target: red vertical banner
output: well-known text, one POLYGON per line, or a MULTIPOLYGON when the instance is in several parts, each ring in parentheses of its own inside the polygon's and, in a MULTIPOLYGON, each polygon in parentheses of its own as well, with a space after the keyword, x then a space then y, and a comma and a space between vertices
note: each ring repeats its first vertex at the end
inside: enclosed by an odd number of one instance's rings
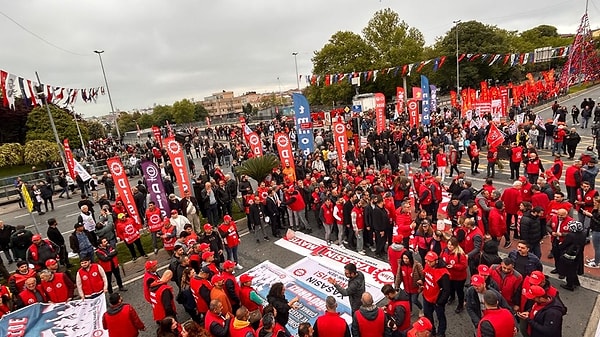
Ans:
POLYGON ((480 96, 479 98, 481 102, 487 102, 490 100, 489 97, 489 92, 488 85, 486 81, 481 81, 480 84, 480 96))
POLYGON ((471 88, 469 88, 468 91, 469 92, 468 99, 468 110, 473 110, 475 104, 477 100, 476 94, 476 90, 471 88))
POLYGON ((244 138, 250 147, 253 156, 263 156, 262 142, 260 138, 256 132, 252 131, 250 127, 245 123, 245 119, 241 116, 240 120, 242 124, 242 127, 244 138))
POLYGON ((346 131, 346 127, 344 123, 340 122, 334 122, 333 125, 333 133, 334 141, 338 155, 338 164, 342 166, 342 167, 346 167, 347 161, 345 157, 345 153, 347 152, 348 148, 348 141, 346 131))
POLYGON ((71 149, 69 144, 68 139, 64 139, 63 143, 65 154, 67 166, 69 173, 69 174, 74 181, 76 179, 76 175, 74 167, 75 167, 74 161, 71 149))
POLYGON ((125 206, 130 217, 136 221, 137 223, 141 225, 141 219, 137 209, 136 205, 130 185, 128 180, 126 171, 119 157, 115 157, 107 159, 107 165, 110 172, 114 181, 118 196, 123 202, 125 206))
POLYGON ((462 117, 466 117, 466 113, 469 109, 468 103, 469 99, 468 89, 462 89, 461 91, 462 109, 461 107, 462 117))
POLYGON ((169 137, 165 139, 166 149, 171 161, 176 178, 179 189, 179 193, 183 196, 184 191, 192 191, 192 187, 191 182, 188 171, 186 167, 186 157, 184 153, 183 148, 180 143, 176 141, 174 137, 169 137))
POLYGON ((451 102, 451 106, 455 108, 457 108, 459 107, 457 98, 457 94, 456 91, 450 91, 451 102))
POLYGON ((421 87, 412 87, 412 89, 413 99, 421 100, 422 98, 422 91, 421 87))
POLYGON ((161 148, 163 147, 162 136, 160 128, 156 126, 152 126, 152 131, 155 139, 158 143, 161 148))
POLYGON ((502 116, 505 117, 508 115, 507 113, 509 105, 509 97, 508 88, 503 86, 499 88, 501 89, 500 90, 501 104, 502 116))
POLYGON ((409 99, 407 105, 409 116, 409 124, 411 127, 414 126, 418 126, 419 122, 419 111, 418 107, 419 101, 415 99, 409 99))
POLYGON ((282 132, 274 134, 274 140, 277 146, 282 165, 285 166, 288 164, 295 170, 295 166, 292 147, 291 148, 291 143, 287 134, 282 132))
POLYGON ((396 110, 398 114, 399 115, 403 114, 405 110, 405 100, 406 96, 405 93, 404 88, 400 87, 397 87, 396 92, 396 102, 397 100, 396 106, 396 110))
POLYGON ((386 126, 386 107, 385 98, 384 94, 380 93, 375 93, 375 103, 376 125, 376 130, 377 134, 381 134, 385 130, 386 126))

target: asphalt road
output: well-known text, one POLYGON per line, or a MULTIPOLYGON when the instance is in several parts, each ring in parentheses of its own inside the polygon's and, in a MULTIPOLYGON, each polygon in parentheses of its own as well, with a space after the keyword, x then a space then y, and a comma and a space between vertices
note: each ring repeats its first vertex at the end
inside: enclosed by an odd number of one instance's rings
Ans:
MULTIPOLYGON (((597 282, 583 282, 590 285, 589 289, 581 288, 574 292, 561 291, 561 297, 569 309, 568 315, 564 317, 563 334, 567 336, 583 336, 600 289, 597 282)), ((246 228, 240 228, 242 237, 239 255, 240 262, 245 268, 242 272, 249 269, 263 261, 268 260, 284 268, 300 260, 301 256, 274 244, 274 238, 269 242, 256 243, 253 238, 249 237, 246 228)), ((55 211, 49 212, 42 216, 34 215, 41 232, 45 234, 47 227, 46 222, 48 218, 53 217, 58 220, 60 232, 64 233, 66 240, 73 230, 73 225, 79 212, 77 208, 78 194, 72 199, 55 199, 55 211)), ((128 292, 123 293, 124 300, 135 307, 148 328, 141 336, 155 336, 156 327, 152 320, 151 306, 143 300, 141 282, 141 268, 137 268, 138 272, 127 274, 128 292)), ((471 336, 474 331, 466 312, 456 315, 449 305, 447 310, 448 326, 447 336, 471 336)), ((23 224, 28 226, 32 225, 31 217, 25 209, 19 209, 16 203, 0 207, 0 217, 5 223, 13 225, 23 224)), ((564 100, 559 103, 569 107, 574 104, 579 105, 583 97, 591 97, 600 102, 600 86, 585 92, 584 96, 580 96, 564 100)), ((507 165, 504 170, 496 173, 495 185, 500 188, 512 185, 507 165)), ((592 144, 591 130, 580 130, 582 141, 578 148, 579 151, 592 144)), ((485 173, 477 176, 468 177, 473 181, 475 188, 480 188, 485 179, 485 173)), ((540 154, 546 165, 553 160, 549 150, 541 150, 540 154)), ((544 119, 550 118, 552 114, 551 109, 547 108, 540 112, 544 119)), ((181 322, 188 318, 181 306, 178 311, 181 322)), ((470 173, 468 160, 464 160, 460 168, 470 173)), ((480 171, 485 172, 486 162, 483 155, 480 171)), ((323 237, 323 231, 318 229, 312 235, 323 237)), ((558 280, 552 278, 551 282, 560 290, 558 280)), ((160 262, 164 267, 168 262, 163 258, 160 262)), ((8 268, 14 271, 14 264, 8 268)), ((570 116, 568 116, 568 124, 570 127, 570 116)), ((138 181, 134 178, 132 184, 138 181)))

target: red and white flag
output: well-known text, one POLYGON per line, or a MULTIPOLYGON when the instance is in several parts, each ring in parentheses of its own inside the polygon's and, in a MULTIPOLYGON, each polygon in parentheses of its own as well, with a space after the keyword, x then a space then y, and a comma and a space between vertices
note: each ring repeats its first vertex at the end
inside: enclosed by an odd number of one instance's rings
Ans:
POLYGON ((152 126, 153 136, 154 134, 155 139, 158 143, 161 149, 163 147, 162 136, 160 128, 156 126, 152 126))
POLYGON ((243 134, 244 138, 250 147, 253 156, 263 156, 262 142, 260 138, 256 132, 252 131, 252 129, 245 123, 245 119, 241 118, 243 134))
POLYGON ((295 166, 293 152, 290 140, 288 135, 283 132, 274 134, 274 140, 277 146, 282 165, 285 167, 288 163, 295 171, 295 166))
POLYGON ((75 172, 75 165, 73 156, 70 147, 68 139, 64 139, 63 143, 65 154, 66 161, 69 174, 73 180, 75 180, 77 175, 75 172))
POLYGON ((180 143, 176 141, 174 137, 169 137, 165 139, 165 143, 166 149, 171 161, 176 178, 179 189, 179 193, 183 195, 184 191, 192 191, 192 186, 190 178, 189 173, 186 167, 186 157, 183 150, 184 150, 180 143))
POLYGON ((348 141, 346 131, 346 127, 344 123, 340 122, 335 122, 337 123, 333 123, 333 131, 334 141, 338 155, 338 164, 342 166, 342 167, 346 167, 347 161, 345 157, 345 153, 347 152, 348 148, 348 141))
POLYGON ((416 126, 418 126, 419 122, 419 111, 418 107, 419 103, 417 99, 410 99, 407 104, 409 116, 409 124, 411 127, 416 126))
POLYGON ((503 144, 504 140, 504 136, 500 130, 499 130, 494 122, 492 122, 490 126, 490 129, 487 138, 487 142, 490 148, 494 148, 499 146, 503 144))
POLYGON ((377 134, 381 134, 385 130, 386 126, 386 105, 385 98, 384 94, 380 93, 375 93, 375 104, 376 126, 376 130, 377 134))
POLYGON ((108 158, 107 161, 108 169, 112 175, 118 195, 118 197, 122 200, 129 215, 133 219, 139 224, 142 224, 141 220, 131 189, 129 182, 127 178, 127 173, 119 157, 108 158))

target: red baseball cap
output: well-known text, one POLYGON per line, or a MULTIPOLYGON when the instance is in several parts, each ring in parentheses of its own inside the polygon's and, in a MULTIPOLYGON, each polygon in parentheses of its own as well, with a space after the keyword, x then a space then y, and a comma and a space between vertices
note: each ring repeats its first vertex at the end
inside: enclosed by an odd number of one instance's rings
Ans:
POLYGON ((223 264, 223 269, 226 269, 235 267, 236 263, 230 260, 226 260, 223 264))
POLYGON ((214 284, 224 280, 223 276, 220 274, 216 274, 212 277, 211 282, 213 284, 214 284))
POLYGON ((394 236, 393 237, 393 243, 402 243, 403 239, 403 236, 399 234, 394 236))
POLYGON ((541 287, 537 285, 531 285, 529 289, 525 292, 525 296, 529 299, 533 299, 537 297, 544 296, 546 293, 546 291, 541 287))
POLYGON ((251 281, 252 281, 253 277, 251 275, 247 274, 244 274, 239 277, 240 284, 241 283, 245 283, 251 281))
POLYGON ((50 259, 46 261, 45 264, 46 267, 49 267, 58 263, 57 262, 55 259, 50 259))
POLYGON ((429 331, 433 328, 432 324, 428 318, 424 317, 420 317, 414 324, 413 322, 413 328, 418 332, 429 331))
POLYGON ((209 257, 214 256, 214 252, 210 251, 206 252, 205 251, 202 255, 202 260, 206 261, 209 257))
POLYGON ((476 274, 471 277, 471 285, 475 286, 479 286, 485 284, 485 279, 483 276, 476 274))
POLYGON ((425 256, 425 260, 428 261, 437 261, 438 259, 438 254, 432 251, 429 251, 425 256))
POLYGON ((202 244, 201 242, 199 246, 200 250, 204 250, 208 248, 210 248, 210 244, 206 243, 203 242, 202 244))
POLYGON ((545 279, 545 275, 542 273, 544 272, 538 271, 536 270, 531 273, 529 279, 530 284, 533 285, 539 286, 545 279))
POLYGON ((42 238, 40 234, 36 234, 32 236, 32 241, 41 240, 42 238))
POLYGON ((480 264, 478 267, 478 274, 482 276, 489 276, 490 274, 490 270, 488 266, 486 265, 480 264))
POLYGON ((155 260, 150 260, 145 263, 145 269, 148 270, 152 269, 153 267, 157 266, 157 263, 159 263, 155 260))
POLYGON ((212 229, 212 228, 211 224, 208 224, 208 223, 203 226, 204 231, 207 231, 212 229))

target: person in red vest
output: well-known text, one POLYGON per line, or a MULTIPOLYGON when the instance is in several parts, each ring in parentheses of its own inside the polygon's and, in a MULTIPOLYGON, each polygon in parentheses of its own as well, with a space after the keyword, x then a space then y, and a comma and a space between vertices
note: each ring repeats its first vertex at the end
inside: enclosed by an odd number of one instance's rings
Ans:
POLYGON ((444 149, 445 148, 441 147, 439 152, 436 156, 436 164, 438 171, 438 175, 441 176, 441 180, 444 181, 446 176, 446 171, 448 164, 448 156, 445 152, 444 154, 444 149))
POLYGON ((84 257, 80 263, 81 268, 78 270, 76 278, 76 283, 79 295, 83 299, 92 299, 108 292, 108 284, 106 275, 102 267, 96 263, 92 263, 90 257, 84 257))
MULTIPOLYGON (((262 316, 263 310, 263 301, 256 291, 252 286, 252 281, 253 277, 248 274, 244 274, 239 277, 240 288, 239 291, 239 296, 241 305, 247 308, 251 312, 258 310, 262 316)), ((256 330, 260 322, 258 321, 252 323, 256 330)))
POLYGON ((403 236, 398 234, 392 238, 392 244, 388 246, 387 254, 390 267, 395 278, 396 277, 399 267, 402 255, 407 250, 402 243, 404 240, 403 236))
POLYGON ((141 225, 139 224, 133 219, 129 217, 124 213, 119 213, 116 225, 116 233, 119 238, 124 241, 131 254, 133 261, 137 260, 137 255, 135 251, 134 244, 141 256, 148 258, 147 254, 145 252, 141 243, 141 238, 140 233, 141 225))
POLYGON ((232 312, 237 312, 237 310, 240 306, 240 288, 238 283, 234 274, 234 268, 236 267, 236 263, 230 260, 226 260, 223 264, 223 270, 221 274, 224 280, 224 289, 227 295, 231 302, 232 308, 232 312))
POLYGON ((240 238, 236 224, 229 215, 224 215, 224 222, 218 226, 218 230, 225 243, 224 247, 227 254, 227 259, 235 262, 235 269, 243 269, 243 267, 238 261, 238 249, 240 242, 240 238))
POLYGON ((434 196, 431 187, 432 183, 432 179, 428 179, 419 187, 418 194, 419 204, 421 208, 425 210, 428 216, 432 219, 435 205, 434 200, 434 196))
POLYGON ((454 235, 448 241, 447 246, 441 253, 439 257, 444 262, 449 273, 450 285, 451 285, 450 296, 448 303, 451 304, 455 301, 455 294, 458 300, 455 313, 461 313, 464 309, 464 287, 467 277, 467 269, 468 265, 467 260, 467 256, 459 245, 458 240, 454 235))
POLYGON ((518 222, 518 215, 520 204, 522 201, 522 193, 521 195, 522 181, 516 181, 513 183, 513 187, 505 189, 501 197, 501 199, 504 203, 505 210, 506 214, 506 226, 505 243, 504 248, 508 248, 511 246, 510 233, 511 225, 512 227, 514 223, 514 233, 513 235, 515 239, 518 239, 517 227, 516 226, 518 222))
POLYGON ((491 147, 488 149, 487 160, 488 163, 487 168, 487 177, 490 178, 494 178, 495 176, 495 167, 498 157, 498 151, 496 147, 491 147))
POLYGON ((299 230, 304 230, 305 233, 308 234, 312 233, 311 224, 306 220, 305 211, 306 206, 303 198, 300 192, 291 185, 287 190, 285 194, 285 200, 284 204, 287 205, 289 220, 290 227, 299 230), (302 224, 302 227, 299 226, 302 224))
POLYGON ((150 302, 152 306, 153 316, 154 321, 158 323, 166 317, 173 317, 176 321, 177 311, 174 299, 173 288, 167 283, 172 280, 173 275, 172 271, 167 269, 163 274, 161 278, 153 283, 150 288, 150 302))
POLYGON ((509 258, 504 258, 500 264, 492 265, 490 268, 490 277, 500 286, 500 293, 510 306, 517 310, 519 306, 520 293, 520 289, 523 277, 514 267, 515 262, 509 258))
POLYGON ((522 184, 520 191, 522 197, 522 201, 526 201, 530 202, 532 197, 532 193, 531 189, 533 185, 528 181, 526 177, 523 176, 519 178, 519 180, 522 184))
POLYGON ((151 234, 152 240, 152 244, 154 251, 155 256, 158 252, 159 248, 158 243, 159 238, 159 233, 162 229, 164 220, 160 210, 153 201, 148 202, 148 207, 145 214, 146 219, 146 223, 151 234))
POLYGON ((210 293, 213 286, 210 282, 208 278, 211 272, 210 267, 204 266, 198 271, 200 272, 190 279, 190 287, 191 291, 196 303, 196 311, 200 317, 204 317, 209 309, 210 297, 210 293))
POLYGON ((511 147, 508 151, 509 156, 510 164, 509 164, 511 172, 510 180, 518 179, 519 177, 519 170, 522 160, 523 152, 523 148, 519 146, 517 146, 517 144, 513 142, 511 145, 511 147))
POLYGON ((483 315, 477 327, 477 337, 512 337, 517 335, 517 328, 515 322, 515 318, 510 310, 498 307, 499 300, 495 292, 488 290, 483 294, 483 301, 485 308, 483 311, 483 315))
POLYGON ((108 337, 135 337, 139 336, 139 331, 145 331, 145 326, 139 317, 135 309, 129 304, 123 303, 123 299, 119 293, 114 293, 109 296, 109 306, 103 315, 102 320, 103 329, 108 330, 108 337))
POLYGON ((562 147, 566 134, 565 130, 563 129, 567 128, 563 125, 559 125, 555 131, 554 130, 553 139, 554 141, 552 151, 552 155, 554 156, 557 151, 559 155, 562 149, 564 155, 568 154, 565 151, 562 147))
POLYGON ((32 243, 28 249, 26 254, 28 262, 33 265, 36 270, 39 271, 45 267, 45 262, 50 259, 58 259, 58 252, 59 248, 58 245, 47 239, 42 239, 41 234, 35 234, 32 238, 32 243))
POLYGON ((47 298, 43 290, 40 285, 38 285, 35 277, 29 277, 25 282, 25 289, 18 293, 16 299, 15 308, 21 308, 36 303, 42 303, 47 302, 47 298))
POLYGON ((567 194, 568 200, 572 203, 574 203, 576 199, 576 191, 579 187, 582 181, 582 175, 581 171, 582 163, 580 160, 576 160, 573 164, 566 169, 565 174, 565 185, 567 190, 567 194))
MULTIPOLYGON (((591 188, 590 183, 584 180, 581 184, 581 188, 577 189, 577 195, 575 203, 578 214, 578 219, 583 225, 584 223, 584 228, 588 228, 590 226, 585 226, 585 222, 589 218, 584 215, 585 212, 591 213, 593 209, 594 205, 594 198, 599 195, 598 191, 591 188)), ((588 235, 589 237, 589 230, 588 235)))
POLYGON ((351 335, 350 330, 346 322, 337 311, 337 302, 334 296, 327 296, 325 301, 326 307, 325 313, 317 318, 313 327, 313 337, 350 337, 351 335))
POLYGON ((411 319, 411 305, 410 298, 406 292, 401 289, 397 291, 391 284, 385 284, 381 290, 388 300, 388 304, 385 308, 387 315, 392 318, 394 323, 391 327, 393 336, 404 336, 410 327, 411 319))
POLYGON ((35 270, 31 269, 26 261, 18 261, 16 265, 17 269, 14 274, 11 275, 8 280, 8 287, 11 293, 15 296, 17 295, 24 289, 26 280, 32 277, 36 277, 36 273, 35 270))
POLYGON ((493 240, 499 242, 502 236, 506 235, 506 223, 504 209, 504 202, 500 200, 497 200, 490 209, 488 220, 488 230, 493 240))
POLYGON ((329 246, 332 242, 330 237, 332 233, 333 227, 335 220, 333 213, 334 206, 331 198, 326 198, 320 208, 319 213, 319 218, 323 224, 324 229, 325 233, 325 240, 329 246))
POLYGON ((160 277, 157 272, 157 266, 158 262, 155 260, 150 260, 145 263, 145 271, 143 279, 143 291, 145 299, 150 304, 150 290, 151 285, 161 278, 160 277))
POLYGON ((531 193, 532 191, 531 202, 533 208, 540 206, 544 212, 547 208, 547 207, 550 202, 548 195, 546 193, 542 192, 540 186, 536 184, 531 186, 531 193))
POLYGON ((364 241, 363 232, 365 227, 364 218, 364 209, 367 204, 363 199, 358 201, 354 200, 354 205, 351 212, 351 219, 352 229, 356 238, 356 249, 359 254, 364 255, 366 254, 364 247, 364 241))
POLYGON ((250 311, 246 307, 242 306, 236 310, 236 314, 233 320, 230 320, 229 333, 229 337, 256 337, 256 333, 249 320, 250 315, 250 311))
MULTIPOLYGON (((540 271, 536 270, 524 279, 522 284, 521 291, 521 296, 519 308, 518 312, 530 311, 532 306, 535 302, 527 297, 527 293, 528 293, 531 286, 537 286, 541 287, 545 290, 547 295, 554 298, 557 297, 560 301, 559 291, 555 287, 551 285, 546 276, 540 271)), ((523 332, 526 328, 526 321, 521 319, 520 324, 520 328, 523 332)))
POLYGON ((423 294, 424 304, 424 315, 432 322, 434 321, 433 314, 435 311, 438 321, 438 328, 432 327, 432 333, 436 336, 445 336, 447 322, 445 312, 445 306, 450 295, 451 288, 449 274, 446 267, 440 263, 438 255, 434 252, 430 251, 425 255, 424 282, 423 294))
POLYGON ((381 308, 377 307, 374 303, 372 295, 368 292, 364 292, 361 297, 361 305, 359 309, 354 312, 351 331, 353 337, 392 337, 392 329, 387 325, 385 311, 381 308))
POLYGON ((528 181, 532 184, 536 184, 540 172, 544 172, 543 164, 542 163, 540 159, 535 152, 531 152, 529 155, 529 159, 527 162, 525 170, 526 170, 528 181))
POLYGON ((63 273, 54 273, 47 269, 45 269, 39 273, 40 281, 41 279, 40 286, 49 302, 56 303, 61 303, 69 301, 73 298, 75 285, 73 283, 70 278, 63 273))
POLYGON ((176 227, 172 224, 169 218, 166 218, 163 223, 163 226, 159 233, 158 233, 163 242, 163 246, 166 252, 172 257, 174 253, 175 244, 177 241, 177 237, 178 235, 176 227))
POLYGON ((410 329, 407 333, 406 337, 427 337, 431 336, 431 330, 433 327, 431 322, 425 317, 420 317, 418 320, 413 323, 412 329, 410 329))
POLYGON ((209 310, 206 315, 204 322, 205 329, 208 330, 213 337, 229 337, 229 331, 230 321, 232 317, 230 313, 222 314, 223 306, 219 300, 215 299, 210 301, 209 310))
POLYGON ((8 288, 4 285, 0 285, 0 318, 1 318, 5 315, 11 311, 12 305, 11 294, 8 288))
POLYGON ((479 158, 480 154, 479 149, 476 142, 475 141, 471 141, 467 150, 471 163, 471 173, 474 174, 479 174, 478 168, 479 164, 479 158))
POLYGON ((519 318, 526 321, 527 325, 526 331, 529 336, 534 337, 542 337, 546 336, 561 337, 562 335, 563 316, 567 313, 567 309, 558 298, 549 296, 542 287, 532 285, 526 294, 527 298, 535 302, 531 310, 517 313, 519 318))
POLYGON ((112 294, 112 277, 114 274, 115 279, 120 291, 127 291, 122 282, 120 271, 120 267, 117 255, 117 250, 112 246, 111 246, 106 238, 100 239, 98 248, 96 250, 96 254, 98 258, 98 262, 105 272, 107 277, 108 286, 108 290, 109 294, 112 294))

